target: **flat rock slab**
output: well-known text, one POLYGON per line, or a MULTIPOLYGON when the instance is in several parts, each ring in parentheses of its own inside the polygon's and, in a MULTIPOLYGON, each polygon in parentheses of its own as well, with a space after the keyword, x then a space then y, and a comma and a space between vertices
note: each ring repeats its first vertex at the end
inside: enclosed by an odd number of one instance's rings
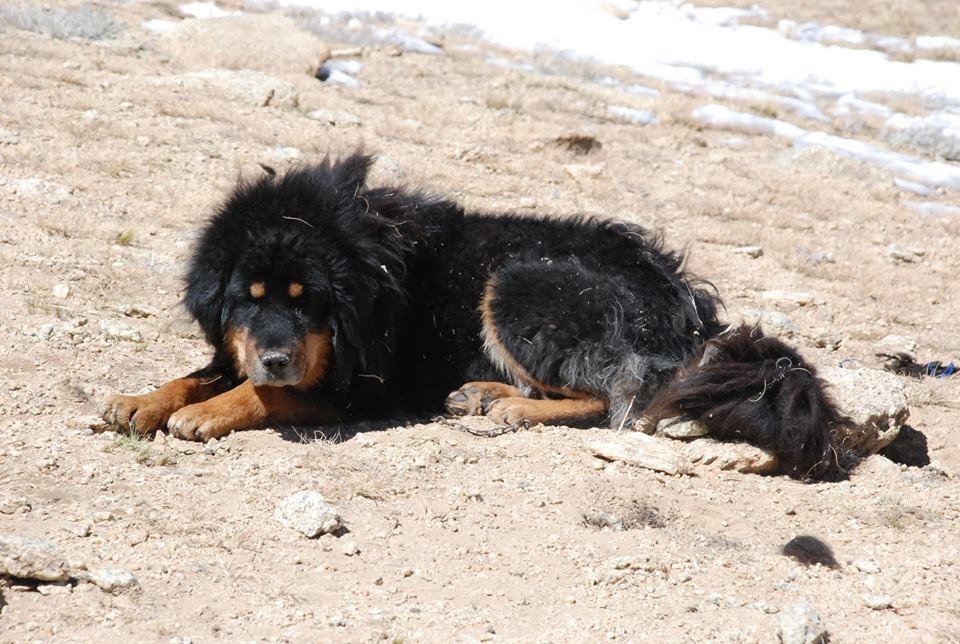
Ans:
POLYGON ((773 474, 780 468, 780 461, 774 453, 743 442, 724 442, 708 438, 700 438, 696 440, 681 444, 679 448, 682 454, 687 458, 698 468, 758 474, 773 474))
POLYGON ((687 474, 692 472, 692 463, 676 449, 670 442, 638 432, 629 432, 621 433, 611 432, 607 440, 589 442, 589 448, 593 454, 608 461, 619 461, 670 474, 687 474))

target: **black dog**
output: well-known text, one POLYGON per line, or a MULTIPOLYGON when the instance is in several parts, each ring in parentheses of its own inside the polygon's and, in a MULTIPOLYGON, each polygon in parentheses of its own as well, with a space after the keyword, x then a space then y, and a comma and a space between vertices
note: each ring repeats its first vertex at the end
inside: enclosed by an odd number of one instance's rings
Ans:
POLYGON ((716 437, 741 439, 775 450, 792 475, 816 478, 838 468, 832 429, 843 420, 813 371, 794 350, 748 326, 726 331, 717 318, 718 301, 704 286, 683 273, 680 258, 633 224, 584 218, 560 219, 466 213, 456 203, 396 187, 372 189, 364 185, 371 158, 359 154, 240 184, 204 230, 188 270, 186 304, 215 350, 210 365, 144 396, 113 398, 104 417, 141 434, 167 426, 174 435, 202 441, 266 422, 312 424, 445 408, 453 414, 485 414, 506 424, 521 421, 629 427, 643 416, 688 415, 702 420, 716 437))

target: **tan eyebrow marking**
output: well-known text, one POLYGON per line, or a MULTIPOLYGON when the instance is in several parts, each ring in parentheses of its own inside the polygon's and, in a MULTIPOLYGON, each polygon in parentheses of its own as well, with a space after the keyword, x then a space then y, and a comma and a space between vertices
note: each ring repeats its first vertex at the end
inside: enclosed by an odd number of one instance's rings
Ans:
POLYGON ((304 289, 303 285, 297 282, 291 282, 288 288, 288 293, 291 298, 297 298, 301 296, 304 289))
POLYGON ((250 295, 255 299, 259 299, 263 297, 266 293, 266 287, 264 282, 252 282, 249 288, 250 295))

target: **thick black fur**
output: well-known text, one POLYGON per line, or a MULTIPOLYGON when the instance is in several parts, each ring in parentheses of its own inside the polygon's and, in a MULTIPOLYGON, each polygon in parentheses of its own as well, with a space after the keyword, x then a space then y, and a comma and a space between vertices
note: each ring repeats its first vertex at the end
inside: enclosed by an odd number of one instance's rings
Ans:
MULTIPOLYGON (((372 158, 357 154, 240 184, 203 231, 188 271, 185 302, 216 352, 210 365, 196 374, 221 377, 229 387, 243 380, 227 342, 228 330, 238 325, 252 331, 259 346, 312 331, 330 331, 333 351, 325 377, 307 392, 335 407, 343 418, 440 411, 447 395, 468 380, 506 380, 501 358, 484 349, 479 308, 487 293, 489 313, 505 351, 545 388, 585 393, 610 402, 609 424, 616 426, 639 419, 649 408, 657 414, 684 413, 700 418, 720 438, 738 438, 776 450, 793 475, 821 476, 836 466, 830 429, 842 420, 812 370, 793 349, 747 328, 721 334, 716 295, 682 271, 682 257, 663 249, 659 241, 632 224, 588 218, 553 218, 467 213, 456 203, 398 187, 368 188, 364 181, 372 158), (268 293, 282 292, 291 281, 304 285, 302 297, 251 299, 249 284, 264 281, 268 293)), ((529 395, 557 395, 517 382, 529 395)))

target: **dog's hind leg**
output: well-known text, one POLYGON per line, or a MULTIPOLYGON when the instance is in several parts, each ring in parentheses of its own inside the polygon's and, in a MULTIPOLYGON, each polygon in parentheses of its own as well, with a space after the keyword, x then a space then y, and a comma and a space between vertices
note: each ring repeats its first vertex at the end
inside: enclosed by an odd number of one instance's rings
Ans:
POLYGON ((597 372, 611 367, 602 348, 607 333, 602 310, 608 305, 604 297, 597 297, 580 266, 571 262, 531 262, 513 264, 489 278, 480 307, 483 337, 487 356, 516 388, 511 392, 501 386, 480 389, 489 397, 479 405, 493 419, 507 423, 522 421, 589 426, 600 424, 606 418, 610 402, 605 390, 598 383, 597 372))

